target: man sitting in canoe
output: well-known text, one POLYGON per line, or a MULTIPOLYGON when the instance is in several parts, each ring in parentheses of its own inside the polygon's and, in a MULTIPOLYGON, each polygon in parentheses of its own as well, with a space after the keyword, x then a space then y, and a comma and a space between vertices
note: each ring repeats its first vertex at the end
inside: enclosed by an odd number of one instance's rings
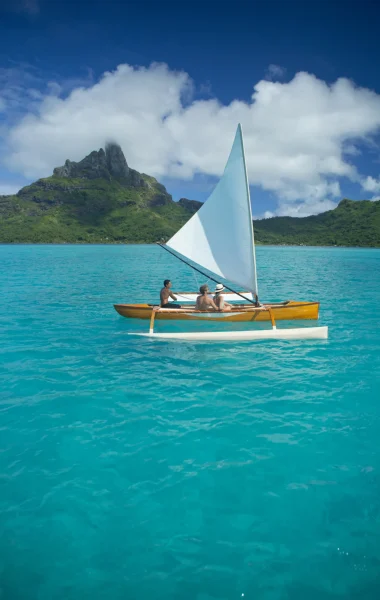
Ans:
POLYGON ((197 297, 195 309, 199 311, 209 312, 210 311, 219 311, 219 310, 212 298, 208 296, 209 290, 208 286, 209 285, 205 284, 200 287, 200 295, 197 297))
POLYGON ((171 302, 169 302, 169 297, 176 301, 177 297, 172 293, 170 289, 171 287, 171 281, 166 279, 164 282, 164 287, 161 289, 160 294, 160 307, 163 308, 181 308, 181 305, 171 302))
POLYGON ((219 283, 219 284, 216 285, 214 299, 213 297, 214 302, 217 307, 219 311, 228 312, 226 311, 231 311, 232 305, 226 302, 225 303, 224 297, 222 293, 224 289, 223 285, 219 283))

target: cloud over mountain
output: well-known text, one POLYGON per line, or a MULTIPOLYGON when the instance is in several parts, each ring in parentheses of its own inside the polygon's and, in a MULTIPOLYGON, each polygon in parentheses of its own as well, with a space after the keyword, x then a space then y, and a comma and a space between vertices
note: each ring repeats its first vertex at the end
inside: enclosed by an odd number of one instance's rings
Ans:
MULTIPOLYGON (((352 81, 342 78, 329 84, 306 72, 297 73, 288 83, 263 79, 254 85, 250 102, 235 100, 225 106, 214 98, 200 100, 193 97, 194 86, 188 74, 170 70, 167 65, 155 64, 148 68, 137 68, 124 64, 113 71, 105 73, 98 82, 75 88, 67 97, 61 97, 59 86, 51 86, 46 94, 34 101, 33 109, 7 130, 5 162, 8 168, 29 178, 45 176, 66 159, 79 160, 90 151, 101 147, 106 139, 115 139, 121 145, 130 166, 159 178, 164 176, 188 179, 197 173, 221 176, 238 122, 242 122, 250 182, 274 193, 278 200, 277 214, 306 215, 332 208, 341 194, 340 183, 345 178, 354 182, 362 182, 365 190, 378 191, 371 178, 364 179, 352 162, 358 151, 358 145, 377 133, 380 127, 380 96, 368 89, 356 87, 352 81)), ((284 73, 272 69, 273 78, 284 73)))

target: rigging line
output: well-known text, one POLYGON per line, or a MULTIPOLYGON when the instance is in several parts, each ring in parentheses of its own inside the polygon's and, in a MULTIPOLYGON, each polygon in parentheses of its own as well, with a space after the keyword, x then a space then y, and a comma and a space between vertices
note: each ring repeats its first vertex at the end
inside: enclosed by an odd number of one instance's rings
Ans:
POLYGON ((177 293, 179 292, 175 292, 175 294, 176 296, 181 298, 181 297, 186 299, 188 296, 188 295, 177 293))
POLYGON ((194 279, 196 283, 196 289, 199 290, 200 285, 197 277, 197 273, 193 270, 194 279))
MULTIPOLYGON (((158 245, 165 250, 174 256, 182 262, 199 273, 208 278, 216 283, 219 283, 219 281, 210 276, 209 276, 199 269, 189 263, 176 254, 165 245, 161 244, 162 243, 157 242, 158 245)), ((256 306, 258 306, 258 299, 254 301, 244 296, 240 293, 226 285, 224 285, 225 288, 234 293, 238 295, 246 301, 250 302, 256 306)))

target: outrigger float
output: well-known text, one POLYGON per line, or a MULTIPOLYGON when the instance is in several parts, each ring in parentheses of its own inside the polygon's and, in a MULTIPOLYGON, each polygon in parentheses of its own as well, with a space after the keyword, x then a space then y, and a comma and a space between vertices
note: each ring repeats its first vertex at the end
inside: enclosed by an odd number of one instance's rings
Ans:
POLYGON ((328 339, 328 327, 277 328, 276 320, 317 320, 319 315, 319 302, 289 301, 259 304, 258 293, 255 248, 249 188, 245 159, 242 131, 239 124, 229 158, 221 179, 208 199, 198 211, 166 244, 158 245, 207 278, 217 283, 222 279, 236 284, 245 291, 239 292, 224 284, 226 289, 225 298, 233 306, 229 312, 204 312, 195 310, 196 294, 185 292, 176 294, 182 308, 160 308, 152 304, 114 304, 115 310, 124 317, 150 320, 149 333, 132 333, 128 334, 163 340, 244 341, 270 339, 328 339), (255 323, 266 321, 271 323, 271 329, 256 329, 241 331, 219 331, 160 333, 154 333, 154 320, 214 321, 255 323), (205 273, 199 268, 189 263, 186 259, 214 274, 217 279, 205 273))

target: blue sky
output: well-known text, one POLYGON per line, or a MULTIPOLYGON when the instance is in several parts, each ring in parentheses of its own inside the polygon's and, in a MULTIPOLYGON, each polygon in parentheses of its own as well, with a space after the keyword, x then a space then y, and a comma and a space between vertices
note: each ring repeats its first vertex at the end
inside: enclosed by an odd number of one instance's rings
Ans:
POLYGON ((223 170, 237 123, 242 121, 252 193, 253 213, 258 216, 273 214, 310 214, 331 208, 343 197, 376 199, 380 194, 379 130, 380 124, 380 86, 378 28, 380 10, 375 1, 264 1, 124 2, 21 0, 2 0, 0 7, 0 193, 7 193, 50 172, 67 158, 77 160, 112 137, 121 144, 131 166, 156 176, 176 198, 183 196, 204 201, 223 170))

